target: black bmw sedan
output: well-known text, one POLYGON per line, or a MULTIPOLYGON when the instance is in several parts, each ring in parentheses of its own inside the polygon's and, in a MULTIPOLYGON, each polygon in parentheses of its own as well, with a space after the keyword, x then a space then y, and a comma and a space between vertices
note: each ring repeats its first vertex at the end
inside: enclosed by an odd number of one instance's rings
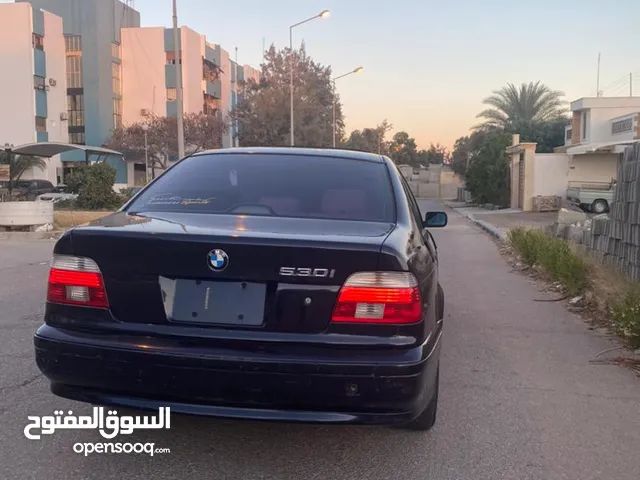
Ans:
POLYGON ((34 337, 37 364, 58 396, 95 404, 142 409, 170 407, 173 412, 221 417, 303 422, 399 425, 418 430, 429 430, 436 421, 444 298, 438 279, 438 250, 428 228, 446 226, 447 214, 429 211, 423 217, 407 183, 389 157, 352 151, 290 148, 235 148, 198 153, 181 160, 139 192, 116 213, 62 234, 55 246, 49 275, 44 322, 34 337))

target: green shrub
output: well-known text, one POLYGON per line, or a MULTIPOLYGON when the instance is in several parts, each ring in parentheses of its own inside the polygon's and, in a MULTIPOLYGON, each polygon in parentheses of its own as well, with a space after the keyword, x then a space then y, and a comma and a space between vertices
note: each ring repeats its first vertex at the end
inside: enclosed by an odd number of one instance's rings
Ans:
POLYGON ((614 332, 625 339, 629 344, 635 348, 640 348, 640 287, 635 286, 627 291, 622 297, 613 304, 610 310, 611 318, 614 332))
POLYGON ((123 198, 113 190, 116 174, 116 170, 108 164, 103 162, 94 164, 83 168, 84 174, 84 182, 80 187, 76 204, 79 209, 94 210, 109 210, 119 208, 123 203, 123 198))
POLYGON ((554 281, 560 282, 569 295, 579 295, 588 285, 588 277, 589 269, 587 263, 578 255, 574 252, 565 240, 550 236, 538 229, 527 229, 520 227, 510 230, 508 240, 510 244, 519 254, 523 262, 530 267, 536 265, 540 266, 554 281))
POLYGON ((65 184, 71 193, 78 194, 86 181, 86 177, 87 167, 83 165, 73 168, 71 172, 65 176, 65 184))

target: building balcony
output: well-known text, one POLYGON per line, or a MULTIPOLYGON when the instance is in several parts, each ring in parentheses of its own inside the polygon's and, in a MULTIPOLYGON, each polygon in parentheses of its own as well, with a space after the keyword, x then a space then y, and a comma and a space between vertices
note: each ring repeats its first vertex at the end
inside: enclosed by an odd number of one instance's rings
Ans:
POLYGON ((44 51, 39 49, 34 49, 34 75, 42 77, 46 77, 46 55, 44 51))
POLYGON ((36 111, 35 115, 38 117, 47 118, 48 116, 47 99, 47 95, 46 91, 40 90, 35 90, 35 101, 36 111))
POLYGON ((171 64, 165 64, 165 84, 166 88, 177 88, 177 74, 178 70, 177 65, 171 64))
POLYGON ((219 99, 221 98, 221 91, 222 89, 221 82, 219 79, 213 82, 209 81, 205 81, 205 86, 204 93, 212 97, 219 99))
POLYGON ((177 102, 175 101, 167 101, 166 104, 166 108, 167 116, 177 117, 177 102))
POLYGON ((211 45, 207 44, 205 47, 205 54, 204 59, 216 65, 221 65, 221 49, 220 45, 211 45))

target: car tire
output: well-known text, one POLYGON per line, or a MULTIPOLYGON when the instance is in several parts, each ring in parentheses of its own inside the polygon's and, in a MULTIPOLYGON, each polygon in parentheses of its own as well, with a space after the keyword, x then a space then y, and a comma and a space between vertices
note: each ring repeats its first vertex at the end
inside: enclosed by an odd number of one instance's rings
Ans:
POLYGON ((437 414, 439 387, 439 366, 436 374, 435 389, 433 396, 426 409, 415 419, 402 427, 405 429, 415 431, 428 431, 435 425, 437 414))
POLYGON ((608 203, 604 200, 600 199, 594 201, 591 206, 591 210, 593 213, 600 214, 608 212, 609 208, 608 203))

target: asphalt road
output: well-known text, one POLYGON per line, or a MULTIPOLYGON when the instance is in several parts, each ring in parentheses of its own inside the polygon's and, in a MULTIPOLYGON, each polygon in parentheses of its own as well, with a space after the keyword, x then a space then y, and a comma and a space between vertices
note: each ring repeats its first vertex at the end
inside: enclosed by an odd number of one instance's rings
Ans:
POLYGON ((561 304, 533 302, 544 297, 528 279, 511 271, 488 236, 451 211, 449 227, 435 233, 441 256, 441 276, 446 295, 446 318, 441 377, 440 407, 437 426, 429 433, 406 432, 398 429, 300 426, 223 421, 172 416, 171 430, 139 432, 118 441, 147 442, 172 449, 169 454, 150 456, 139 454, 84 455, 73 453, 73 443, 106 441, 95 431, 62 431, 37 441, 24 438, 28 415, 50 415, 59 408, 89 415, 91 407, 52 397, 32 358, 32 335, 42 319, 44 293, 51 242, 0 243, 0 479, 243 479, 340 479, 522 480, 526 479, 633 480, 640 478, 640 381, 633 373, 620 367, 588 363, 592 357, 612 344, 603 336, 588 329, 581 319, 567 312, 561 304))

